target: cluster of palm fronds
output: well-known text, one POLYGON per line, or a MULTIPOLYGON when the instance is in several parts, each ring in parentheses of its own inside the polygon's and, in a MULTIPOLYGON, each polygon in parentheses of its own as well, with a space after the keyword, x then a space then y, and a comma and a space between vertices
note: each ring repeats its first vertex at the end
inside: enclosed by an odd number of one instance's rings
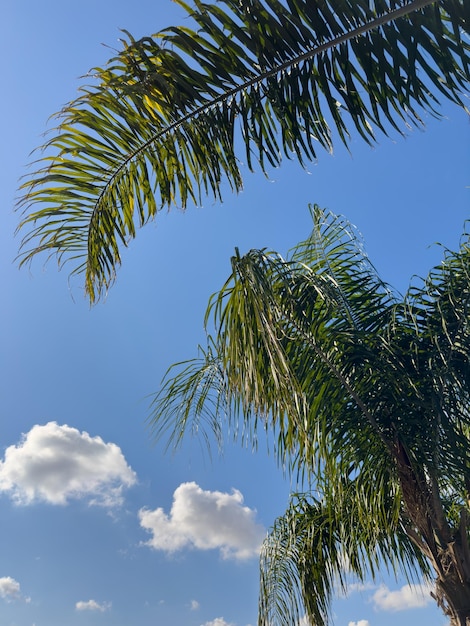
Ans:
MULTIPOLYGON (((256 250, 233 258, 233 271, 228 281, 210 302, 205 322, 215 329, 201 358, 171 368, 154 404, 154 424, 158 437, 170 432, 170 442, 177 446, 186 431, 202 432, 209 442, 212 431, 219 440, 226 427, 255 443, 260 426, 274 434, 280 462, 313 485, 315 492, 294 498, 286 514, 276 522, 263 550, 260 619, 262 624, 292 625, 305 609, 315 626, 325 624, 331 595, 337 585, 346 587, 348 572, 363 582, 382 565, 411 574, 443 571, 442 562, 452 563, 452 550, 461 550, 456 561, 470 567, 467 512, 470 481, 470 330, 468 322, 470 302, 469 239, 467 235, 458 253, 448 253, 443 263, 402 297, 382 282, 363 249, 362 242, 348 221, 314 208, 314 230, 285 260, 277 254, 256 250)), ((443 573, 436 584, 447 583, 443 573)))

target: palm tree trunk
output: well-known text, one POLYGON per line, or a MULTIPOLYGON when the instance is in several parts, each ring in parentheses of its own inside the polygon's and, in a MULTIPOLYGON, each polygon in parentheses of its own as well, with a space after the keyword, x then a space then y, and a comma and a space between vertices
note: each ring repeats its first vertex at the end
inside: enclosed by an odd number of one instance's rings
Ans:
POLYGON ((430 476, 426 477, 413 467, 405 447, 398 439, 393 448, 406 514, 414 530, 410 531, 409 536, 431 563, 437 575, 435 592, 431 593, 438 605, 450 619, 450 626, 470 626, 470 549, 468 537, 469 519, 465 509, 461 509, 459 529, 451 529, 445 516, 437 484, 430 476))
MULTIPOLYGON (((444 575, 439 574, 436 583, 436 589, 433 595, 438 605, 450 619, 450 626, 470 626, 470 580, 462 580, 459 568, 452 557, 452 562, 447 564, 447 570, 444 570, 444 575)), ((443 567, 446 564, 442 563, 443 567)))
POLYGON ((446 549, 439 553, 439 569, 435 568, 438 574, 436 582, 436 591, 435 598, 438 604, 449 617, 451 626, 470 626, 470 551, 468 539, 468 517, 466 510, 462 508, 460 516, 460 522, 458 530, 447 544, 446 549))

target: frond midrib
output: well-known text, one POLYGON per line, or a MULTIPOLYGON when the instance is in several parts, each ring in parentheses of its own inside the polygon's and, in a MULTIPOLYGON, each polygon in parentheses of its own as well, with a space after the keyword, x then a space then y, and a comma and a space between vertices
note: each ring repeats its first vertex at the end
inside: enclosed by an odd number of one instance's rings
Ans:
POLYGON ((317 46, 251 78, 236 86, 222 93, 178 118, 156 133, 127 156, 115 170, 111 172, 109 178, 103 186, 97 199, 91 215, 87 240, 90 241, 90 234, 93 228, 93 223, 100 212, 102 203, 107 191, 113 184, 124 169, 136 158, 147 151, 157 141, 193 120, 200 115, 222 103, 228 101, 256 84, 260 84, 280 73, 287 71, 293 67, 339 45, 366 33, 383 25, 436 2, 438 0, 414 0, 408 4, 376 18, 354 29, 317 46))

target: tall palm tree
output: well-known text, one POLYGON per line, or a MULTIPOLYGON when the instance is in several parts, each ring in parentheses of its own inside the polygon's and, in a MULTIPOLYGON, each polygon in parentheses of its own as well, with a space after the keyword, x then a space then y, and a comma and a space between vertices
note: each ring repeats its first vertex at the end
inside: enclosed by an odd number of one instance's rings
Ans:
POLYGON ((463 105, 463 95, 470 81, 470 4, 465 0, 222 0, 209 4, 196 0, 192 9, 179 0, 190 16, 195 27, 174 27, 136 41, 127 32, 123 50, 104 67, 93 70, 94 84, 82 87, 80 95, 58 114, 58 125, 43 147, 44 153, 22 186, 22 263, 29 262, 39 251, 57 255, 59 263, 72 260, 72 273, 85 273, 85 287, 92 302, 111 284, 120 261, 120 248, 164 206, 196 204, 206 192, 219 198, 224 179, 237 191, 242 187, 240 160, 253 170, 257 162, 263 171, 279 164, 283 155, 304 162, 316 158, 321 147, 330 151, 336 139, 347 144, 353 130, 371 144, 377 132, 402 131, 410 124, 420 124, 423 110, 437 115, 439 97, 463 105))
POLYGON ((382 565, 396 572, 435 578, 434 597, 455 626, 470 625, 470 246, 470 236, 465 234, 458 253, 447 252, 441 265, 433 269, 426 280, 411 287, 404 297, 383 283, 364 251, 360 238, 348 221, 314 207, 312 236, 294 248, 288 258, 260 249, 232 259, 232 274, 219 293, 213 295, 206 314, 206 327, 214 329, 200 358, 171 368, 153 405, 153 422, 157 436, 170 434, 169 442, 176 446, 188 430, 221 441, 226 428, 255 443, 261 429, 272 432, 279 461, 300 477, 306 493, 295 496, 284 516, 277 520, 261 551, 260 626, 292 625, 305 613, 314 626, 326 625, 332 595, 338 585, 346 589, 351 575, 363 582, 370 575, 374 580, 382 565))

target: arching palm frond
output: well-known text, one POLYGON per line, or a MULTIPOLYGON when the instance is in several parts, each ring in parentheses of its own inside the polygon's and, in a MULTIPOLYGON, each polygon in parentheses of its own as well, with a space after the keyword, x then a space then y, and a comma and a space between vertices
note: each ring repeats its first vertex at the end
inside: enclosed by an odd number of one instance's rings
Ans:
POLYGON ((184 435, 189 429, 192 434, 203 438, 210 453, 210 446, 211 436, 215 436, 219 449, 223 443, 222 419, 227 413, 227 394, 226 383, 218 355, 209 341, 209 345, 204 349, 200 347, 200 358, 172 365, 167 372, 164 385, 153 401, 159 416, 158 422, 153 425, 154 434, 158 439, 168 434, 168 447, 177 448, 181 443, 184 435), (170 376, 176 368, 180 370, 174 377, 170 376))
MULTIPOLYGON (((347 592, 351 583, 365 583, 376 579, 381 568, 387 567, 391 573, 404 573, 409 581, 429 576, 430 569, 423 556, 409 538, 400 520, 400 491, 387 476, 382 484, 383 489, 377 491, 377 476, 373 477, 373 489, 363 490, 367 485, 366 479, 349 481, 342 476, 331 491, 318 498, 310 494, 293 495, 287 512, 276 521, 263 545, 260 562, 260 583, 259 626, 290 626, 301 622, 301 618, 307 616, 309 625, 324 626, 330 623, 330 605, 333 597, 347 592)), ((376 467, 367 477, 378 472, 376 467)))
POLYGON ((280 162, 283 154, 303 161, 316 158, 319 147, 331 150, 334 132, 346 143, 353 128, 368 142, 374 141, 374 131, 402 130, 407 123, 421 124, 420 110, 436 113, 440 97, 463 105, 462 95, 469 83, 469 5, 465 0, 358 0, 354 2, 305 0, 222 0, 209 5, 197 0, 192 10, 184 4, 196 27, 174 27, 137 41, 127 34, 123 51, 104 68, 95 69, 96 84, 81 89, 81 95, 58 114, 59 124, 43 147, 44 154, 23 184, 19 206, 24 210, 21 263, 29 262, 39 251, 57 255, 60 264, 71 259, 74 273, 84 272, 86 289, 92 302, 110 286, 121 259, 120 250, 161 207, 198 203, 203 193, 220 197, 222 181, 227 180, 236 192, 242 185, 239 158, 252 168, 257 161, 263 170, 280 162))

